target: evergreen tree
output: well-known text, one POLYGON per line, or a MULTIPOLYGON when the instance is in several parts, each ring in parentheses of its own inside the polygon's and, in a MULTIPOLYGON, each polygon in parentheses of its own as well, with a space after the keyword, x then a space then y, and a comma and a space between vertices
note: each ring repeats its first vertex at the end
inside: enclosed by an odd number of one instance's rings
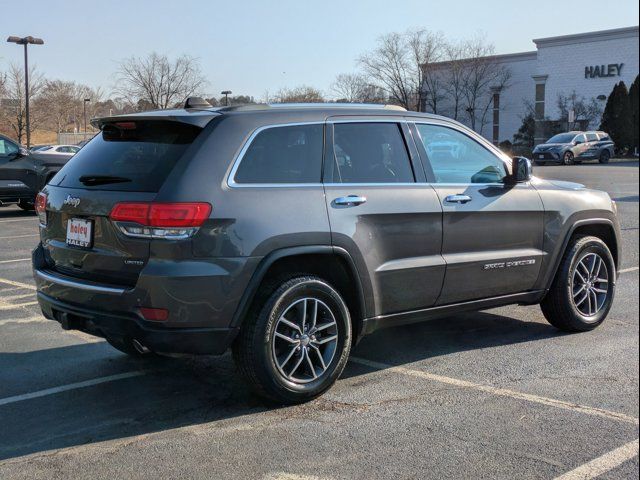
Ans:
POLYGON ((640 106, 640 75, 635 77, 635 79, 629 91, 629 101, 632 119, 632 131, 631 144, 632 148, 639 148, 640 144, 640 112, 639 114, 640 106))
POLYGON ((513 144, 529 147, 534 147, 535 123, 535 118, 533 113, 529 113, 522 119, 522 123, 517 132, 513 136, 513 144))
POLYGON ((608 98, 602 118, 600 126, 600 130, 606 131, 615 143, 618 150, 631 147, 633 133, 632 116, 627 88, 622 80, 613 89, 608 98))

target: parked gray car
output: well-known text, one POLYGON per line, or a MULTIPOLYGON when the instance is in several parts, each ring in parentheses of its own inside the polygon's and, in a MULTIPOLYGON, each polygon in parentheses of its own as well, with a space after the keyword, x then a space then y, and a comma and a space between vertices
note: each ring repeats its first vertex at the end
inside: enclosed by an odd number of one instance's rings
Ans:
POLYGON ((575 131, 555 135, 544 143, 536 146, 533 151, 533 158, 535 163, 539 165, 544 165, 547 163, 561 163, 565 165, 569 165, 578 164, 585 160, 597 160, 604 165, 614 156, 615 148, 614 143, 606 132, 598 131, 591 131, 587 132, 575 131))
POLYGON ((540 304, 549 322, 565 331, 590 331, 605 320, 613 301, 620 255, 619 230, 615 204, 607 194, 572 183, 542 180, 531 175, 531 162, 521 157, 512 160, 479 135, 453 120, 392 107, 330 104, 227 107, 215 109, 190 98, 187 108, 103 118, 93 122, 102 131, 71 159, 37 197, 41 240, 32 257, 38 300, 45 316, 71 328, 105 338, 116 348, 131 355, 168 354, 221 354, 231 347, 241 375, 262 395, 282 403, 302 402, 318 396, 333 384, 346 365, 351 347, 363 336, 380 328, 511 304, 540 304))

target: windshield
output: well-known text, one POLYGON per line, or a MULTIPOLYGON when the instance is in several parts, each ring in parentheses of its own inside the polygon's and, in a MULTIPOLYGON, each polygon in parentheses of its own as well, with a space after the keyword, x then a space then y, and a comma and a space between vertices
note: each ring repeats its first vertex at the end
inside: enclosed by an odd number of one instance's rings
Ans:
POLYGON ((56 177, 60 179, 58 186, 77 188, 126 191, 157 192, 179 159, 201 131, 199 127, 188 124, 164 121, 123 121, 105 125, 100 133, 79 151, 63 168, 56 177))
POLYGON ((576 135, 577 134, 569 133, 563 133, 554 136, 551 138, 546 142, 544 143, 568 143, 572 142, 576 135))

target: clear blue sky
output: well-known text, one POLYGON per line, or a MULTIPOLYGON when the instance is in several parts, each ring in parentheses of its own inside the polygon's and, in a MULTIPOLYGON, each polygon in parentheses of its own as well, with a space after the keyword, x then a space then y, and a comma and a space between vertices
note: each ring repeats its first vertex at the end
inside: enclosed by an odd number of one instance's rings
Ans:
POLYGON ((26 2, 0 0, 1 33, 0 52, 0 70, 5 69, 9 62, 22 62, 22 51, 15 45, 3 42, 10 35, 32 35, 44 38, 46 45, 30 48, 30 58, 48 78, 59 78, 102 87, 108 94, 114 82, 113 75, 120 59, 133 55, 140 56, 155 51, 173 56, 185 53, 200 59, 202 68, 209 81, 206 93, 217 95, 221 90, 230 89, 236 94, 248 94, 260 98, 267 89, 273 93, 281 87, 309 84, 330 94, 329 87, 336 74, 355 70, 358 55, 372 48, 378 35, 418 27, 442 32, 451 39, 467 38, 481 32, 494 44, 498 54, 534 50, 533 38, 637 25, 639 12, 637 0, 526 1, 330 0, 315 1, 295 0, 176 1, 156 0, 59 1, 33 0, 26 2))

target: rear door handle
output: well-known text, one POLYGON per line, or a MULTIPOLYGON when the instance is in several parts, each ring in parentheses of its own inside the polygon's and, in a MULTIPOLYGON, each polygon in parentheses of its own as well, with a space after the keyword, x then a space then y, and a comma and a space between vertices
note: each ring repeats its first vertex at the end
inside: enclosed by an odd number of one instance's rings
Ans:
POLYGON ((447 203, 452 203, 465 204, 471 201, 472 197, 462 194, 456 194, 452 195, 449 195, 443 200, 447 203))
POLYGON ((333 202, 335 205, 344 206, 356 206, 365 203, 368 199, 364 196, 354 195, 348 195, 348 196, 336 198, 333 202))

